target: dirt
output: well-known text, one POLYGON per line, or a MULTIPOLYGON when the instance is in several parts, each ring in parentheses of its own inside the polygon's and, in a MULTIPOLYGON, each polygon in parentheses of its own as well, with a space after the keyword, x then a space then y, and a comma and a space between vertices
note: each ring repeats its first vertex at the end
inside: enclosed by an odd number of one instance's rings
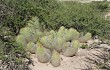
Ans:
POLYGON ((61 65, 58 67, 54 67, 49 63, 42 63, 38 62, 37 57, 36 55, 32 55, 31 57, 33 61, 34 67, 33 65, 29 65, 29 68, 32 70, 99 70, 100 65, 99 67, 98 64, 101 65, 99 64, 104 64, 106 58, 107 60, 108 58, 108 53, 100 49, 94 49, 88 50, 90 49, 86 50, 88 49, 80 49, 76 55, 77 56, 69 57, 65 57, 61 55, 62 61, 61 60, 61 65))

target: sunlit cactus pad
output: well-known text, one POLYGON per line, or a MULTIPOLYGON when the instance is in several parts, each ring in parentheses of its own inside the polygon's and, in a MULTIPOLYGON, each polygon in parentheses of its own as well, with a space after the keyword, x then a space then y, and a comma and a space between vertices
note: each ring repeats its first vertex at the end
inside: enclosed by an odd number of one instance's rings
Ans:
POLYGON ((60 66, 61 59, 60 55, 63 55, 67 57, 71 57, 75 55, 77 53, 79 46, 80 48, 80 43, 84 43, 88 41, 92 37, 91 33, 87 33, 83 36, 80 36, 80 34, 76 29, 72 28, 68 29, 63 26, 60 27, 58 31, 51 30, 49 31, 44 31, 46 30, 42 31, 39 27, 40 27, 39 19, 37 17, 33 17, 32 20, 29 21, 27 26, 23 28, 21 28, 20 33, 16 38, 16 42, 21 46, 23 46, 25 51, 28 52, 36 54, 39 62, 44 63, 51 62, 51 64, 55 67, 60 66))

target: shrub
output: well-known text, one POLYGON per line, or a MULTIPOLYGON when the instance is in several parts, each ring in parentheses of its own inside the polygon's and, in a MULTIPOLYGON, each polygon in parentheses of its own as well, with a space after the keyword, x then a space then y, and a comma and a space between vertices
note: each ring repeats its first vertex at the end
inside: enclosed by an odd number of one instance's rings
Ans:
POLYGON ((93 3, 93 5, 95 8, 100 10, 101 11, 106 11, 109 7, 109 2, 108 2, 105 0, 103 1, 97 1, 93 3))
POLYGON ((3 13, 8 15, 2 16, 4 19, 4 24, 9 27, 10 27, 11 30, 17 34, 19 33, 19 30, 20 28, 25 26, 28 19, 29 20, 31 16, 36 16, 40 19, 38 20, 42 23, 40 24, 41 29, 52 29, 56 30, 61 26, 65 26, 66 28, 70 28, 72 27, 78 30, 79 31, 86 32, 90 32, 94 35, 96 35, 96 34, 102 37, 108 37, 108 35, 107 35, 110 28, 109 25, 109 21, 107 21, 103 18, 102 17, 100 10, 100 8, 105 9, 107 8, 109 3, 105 1, 104 3, 102 2, 95 2, 87 4, 83 4, 75 2, 67 1, 69 2, 60 2, 56 0, 24 0, 8 0, 3 0, 1 3, 6 6, 6 7, 10 14, 5 13, 7 12, 3 13), (15 17, 16 16, 18 17, 15 17))

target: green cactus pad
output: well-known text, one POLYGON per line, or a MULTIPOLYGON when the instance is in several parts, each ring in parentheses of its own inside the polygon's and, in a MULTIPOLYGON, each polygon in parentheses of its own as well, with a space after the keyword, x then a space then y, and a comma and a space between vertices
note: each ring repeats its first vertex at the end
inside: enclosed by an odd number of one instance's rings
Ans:
POLYGON ((26 43, 25 39, 23 35, 18 35, 16 38, 16 42, 20 45, 24 47, 26 47, 27 41, 26 43))
POLYGON ((76 29, 70 28, 69 31, 68 35, 69 33, 68 37, 69 35, 69 40, 77 40, 79 37, 79 33, 76 29))
POLYGON ((79 46, 79 41, 77 40, 73 40, 71 43, 71 45, 70 43, 68 47, 63 54, 65 56, 69 57, 73 56, 77 53, 78 49, 78 48, 80 45, 79 46))
POLYGON ((45 48, 49 49, 53 49, 53 47, 51 43, 52 41, 52 37, 44 36, 43 36, 40 41, 41 41, 41 42, 44 46, 45 48))
POLYGON ((87 33, 86 35, 85 33, 85 36, 80 37, 79 40, 81 43, 85 43, 86 42, 92 38, 92 34, 91 33, 87 33))
POLYGON ((29 27, 25 27, 25 28, 20 29, 20 34, 23 35, 27 42, 31 42, 33 40, 32 36, 33 38, 33 33, 32 33, 30 28, 29 27))
POLYGON ((33 18, 29 21, 28 22, 28 27, 33 28, 39 30, 41 28, 39 27, 40 25, 38 17, 31 17, 33 18))
POLYGON ((51 29, 50 34, 54 34, 55 32, 56 31, 52 30, 51 29))
POLYGON ((91 33, 87 33, 85 36, 85 39, 88 40, 92 38, 92 34, 91 33))
POLYGON ((72 42, 66 42, 63 44, 62 53, 64 53, 71 43, 72 42))
POLYGON ((63 47, 64 42, 65 42, 63 38, 57 38, 56 43, 55 47, 54 45, 55 50, 57 50, 58 52, 62 52, 61 51, 63 47))
POLYGON ((36 51, 37 57, 39 62, 44 63, 50 62, 49 61, 51 58, 51 54, 47 52, 45 48, 39 43, 37 43, 37 47, 38 46, 36 51))
POLYGON ((57 36, 60 37, 62 37, 65 32, 65 28, 63 26, 61 27, 60 28, 58 32, 57 31, 57 36))
POLYGON ((56 67, 60 66, 61 59, 59 53, 58 52, 54 50, 52 54, 52 56, 51 61, 50 61, 53 66, 56 67))
POLYGON ((30 42, 26 45, 28 46, 25 48, 26 51, 31 53, 35 53, 37 48, 37 45, 32 42, 30 42))
POLYGON ((62 26, 61 25, 60 30, 65 30, 65 28, 66 27, 62 26))

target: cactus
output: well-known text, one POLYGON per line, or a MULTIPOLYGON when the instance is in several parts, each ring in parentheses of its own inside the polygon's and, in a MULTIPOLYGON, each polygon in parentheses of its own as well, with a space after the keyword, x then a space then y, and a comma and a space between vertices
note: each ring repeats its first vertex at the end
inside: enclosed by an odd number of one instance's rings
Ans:
POLYGON ((44 35, 44 33, 38 30, 36 30, 36 36, 40 38, 44 35))
POLYGON ((56 31, 52 30, 51 29, 50 34, 54 34, 55 32, 56 31))
POLYGON ((50 61, 53 66, 56 67, 60 66, 61 59, 59 53, 58 52, 54 50, 52 53, 52 56, 51 61, 50 61))
POLYGON ((25 27, 20 29, 20 34, 26 36, 26 35, 30 35, 31 31, 32 30, 28 27, 25 27))
POLYGON ((51 54, 47 52, 49 51, 45 51, 47 50, 42 46, 42 44, 38 42, 37 45, 38 46, 36 51, 37 57, 39 62, 44 63, 50 62, 49 61, 51 58, 51 54))
POLYGON ((31 17, 33 18, 29 21, 28 22, 28 27, 38 30, 40 29, 40 25, 38 17, 31 17))
POLYGON ((51 33, 49 31, 45 30, 43 31, 44 35, 42 36, 47 36, 51 33))
POLYGON ((30 42, 26 45, 28 46, 24 49, 28 52, 33 53, 35 53, 36 52, 37 44, 32 43, 34 42, 30 42))
POLYGON ((42 37, 40 41, 41 41, 41 42, 44 46, 45 48, 50 49, 52 50, 53 48, 51 41, 52 43, 52 36, 48 37, 49 36, 45 36, 43 37, 42 37))
POLYGON ((85 40, 87 41, 92 38, 92 37, 91 33, 87 33, 85 36, 85 40))
POLYGON ((65 29, 64 36, 63 36, 65 40, 65 41, 69 41, 70 37, 69 36, 69 30, 67 29, 65 29))
POLYGON ((70 57, 76 54, 78 50, 78 48, 80 45, 79 46, 79 41, 77 40, 73 40, 71 43, 71 45, 70 43, 68 47, 63 54, 65 56, 70 57))
POLYGON ((72 42, 66 42, 63 44, 62 53, 64 53, 71 43, 72 42))
POLYGON ((54 45, 55 50, 57 50, 57 52, 61 52, 63 47, 64 42, 65 42, 63 38, 57 38, 56 43, 56 45, 54 45))
POLYGON ((62 25, 59 30, 63 30, 64 32, 65 28, 64 25, 63 27, 62 25))
POLYGON ((29 42, 33 41, 33 37, 32 39, 33 35, 30 28, 29 27, 25 27, 25 28, 20 29, 20 34, 23 35, 27 42, 29 42))
POLYGON ((69 31, 68 35, 69 33, 68 37, 69 35, 69 40, 77 40, 79 37, 79 32, 76 30, 72 28, 70 28, 69 31))
POLYGON ((16 41, 19 45, 25 46, 25 48, 24 48, 27 52, 36 53, 37 57, 39 62, 44 63, 46 63, 50 61, 52 65, 56 67, 59 66, 61 61, 60 54, 61 53, 65 56, 69 57, 73 56, 77 53, 78 49, 78 47, 82 46, 81 45, 79 42, 79 41, 82 42, 87 42, 90 38, 91 40, 91 35, 92 37, 91 33, 84 34, 86 35, 79 38, 79 32, 76 30, 72 28, 68 29, 64 29, 66 28, 62 26, 57 32, 53 30, 49 31, 44 30, 44 32, 41 31, 39 27, 39 21, 37 17, 33 17, 32 20, 31 19, 28 23, 28 26, 24 28, 23 27, 20 31, 20 35, 17 36, 16 41), (37 43, 37 44, 34 43, 38 42, 37 43))
POLYGON ((16 38, 16 42, 21 46, 25 47, 27 43, 25 40, 26 39, 22 36, 24 35, 18 35, 16 38))
POLYGON ((57 36, 60 37, 62 37, 63 36, 65 32, 65 28, 63 26, 61 27, 60 28, 58 32, 57 31, 57 36))
POLYGON ((81 43, 85 43, 86 42, 90 39, 92 38, 92 37, 91 33, 87 33, 86 35, 85 33, 85 36, 80 37, 79 40, 81 43))
POLYGON ((73 34, 73 36, 72 40, 78 40, 80 33, 77 31, 76 30, 73 34))

